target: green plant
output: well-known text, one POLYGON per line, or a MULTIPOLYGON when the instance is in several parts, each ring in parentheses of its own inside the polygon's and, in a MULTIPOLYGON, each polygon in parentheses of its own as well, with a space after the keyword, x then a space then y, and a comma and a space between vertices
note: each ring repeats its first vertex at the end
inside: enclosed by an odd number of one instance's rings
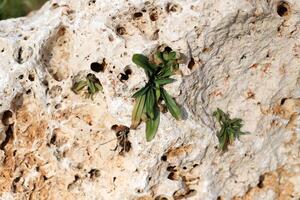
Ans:
POLYGON ((159 125, 160 119, 160 111, 158 105, 161 104, 162 100, 164 101, 168 110, 172 115, 177 120, 181 119, 182 114, 180 109, 174 100, 163 87, 165 85, 176 81, 170 77, 179 66, 178 62, 179 56, 176 52, 172 51, 169 52, 166 51, 162 52, 156 52, 154 56, 155 63, 150 61, 147 57, 141 54, 134 54, 132 60, 139 67, 143 68, 148 78, 147 84, 133 95, 133 98, 135 98, 135 105, 133 109, 132 116, 132 121, 131 128, 135 128, 139 125, 141 121, 146 121, 146 137, 147 141, 151 141, 154 137, 157 131, 159 125))
POLYGON ((217 119, 218 122, 221 127, 221 129, 217 132, 217 136, 219 141, 219 147, 223 150, 227 150, 227 146, 232 143, 236 138, 238 139, 240 135, 243 135, 248 133, 246 132, 242 132, 241 129, 243 125, 242 123, 242 119, 236 118, 230 119, 230 117, 228 113, 224 113, 221 109, 217 108, 217 110, 213 112, 213 116, 217 119))
POLYGON ((0 19, 6 19, 11 18, 24 16, 31 11, 39 8, 48 0, 0 0, 0 19))
POLYGON ((102 85, 99 80, 95 75, 90 73, 86 76, 85 80, 81 80, 73 84, 72 91, 77 94, 82 90, 82 89, 87 88, 87 97, 91 97, 93 100, 93 95, 99 92, 99 91, 103 92, 103 88, 102 85))

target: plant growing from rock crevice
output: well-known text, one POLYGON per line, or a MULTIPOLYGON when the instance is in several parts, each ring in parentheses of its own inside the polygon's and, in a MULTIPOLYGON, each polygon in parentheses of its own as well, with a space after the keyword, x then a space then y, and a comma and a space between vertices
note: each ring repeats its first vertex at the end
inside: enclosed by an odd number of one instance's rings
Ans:
POLYGON ((81 80, 74 83, 72 89, 73 92, 77 94, 82 90, 85 88, 87 88, 87 97, 93 99, 93 97, 96 93, 101 92, 103 92, 103 88, 102 85, 99 80, 95 75, 90 73, 86 76, 85 80, 81 80))
POLYGON ((179 107, 174 100, 163 87, 164 85, 169 84, 175 81, 174 79, 170 78, 178 68, 179 64, 178 63, 179 56, 176 52, 172 51, 169 52, 165 51, 163 52, 156 52, 154 56, 155 63, 150 62, 148 58, 141 54, 134 54, 132 60, 139 67, 143 68, 148 78, 147 84, 133 95, 133 98, 135 98, 135 105, 133 109, 132 116, 132 121, 131 128, 135 129, 140 123, 142 121, 146 122, 146 137, 147 141, 151 141, 154 137, 158 129, 159 124, 160 120, 160 111, 158 105, 163 101, 165 102, 167 109, 172 115, 177 120, 181 119, 182 115, 181 111, 179 107))
POLYGON ((223 151, 226 150, 228 145, 233 143, 235 139, 238 139, 240 135, 243 135, 248 133, 246 132, 242 132, 241 129, 243 125, 242 123, 242 119, 238 118, 236 118, 230 119, 230 118, 229 114, 222 111, 221 109, 217 108, 217 110, 213 112, 213 116, 215 117, 219 124, 221 128, 217 133, 217 135, 219 142, 219 146, 223 151))

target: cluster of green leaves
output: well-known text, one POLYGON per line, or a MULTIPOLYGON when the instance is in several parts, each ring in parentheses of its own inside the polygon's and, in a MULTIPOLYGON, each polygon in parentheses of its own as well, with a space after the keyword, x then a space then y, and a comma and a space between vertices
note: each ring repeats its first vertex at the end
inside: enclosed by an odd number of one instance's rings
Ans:
POLYGON ((179 56, 176 52, 172 51, 169 52, 165 51, 163 52, 156 52, 154 56, 155 63, 151 63, 147 57, 141 54, 134 54, 132 60, 139 67, 143 68, 148 78, 148 83, 142 88, 136 92, 133 96, 135 99, 135 105, 132 114, 132 121, 131 128, 136 128, 140 123, 142 121, 146 122, 146 137, 147 141, 151 141, 154 137, 158 129, 159 124, 160 120, 160 111, 158 106, 163 100, 165 103, 168 110, 172 115, 177 120, 181 119, 182 115, 181 110, 174 100, 163 87, 165 85, 171 83, 176 80, 169 77, 178 69, 179 65, 178 62, 179 56))
POLYGON ((230 118, 229 114, 222 111, 221 109, 217 108, 216 112, 215 110, 213 114, 213 115, 217 120, 220 125, 221 129, 217 132, 217 136, 219 141, 219 146, 223 151, 226 150, 227 150, 227 146, 232 143, 233 143, 236 138, 238 139, 240 135, 243 135, 248 133, 246 132, 242 132, 241 129, 243 125, 242 123, 242 119, 238 118, 236 118, 230 119, 230 118))
POLYGON ((0 0, 0 20, 11 18, 24 16, 30 12, 30 11, 35 10, 41 7, 47 0, 0 0))
POLYGON ((99 92, 99 91, 103 92, 103 88, 102 85, 99 80, 95 75, 90 73, 86 76, 85 80, 81 80, 73 84, 72 91, 76 93, 77 94, 82 90, 85 88, 87 88, 87 97, 93 99, 93 95, 99 92))

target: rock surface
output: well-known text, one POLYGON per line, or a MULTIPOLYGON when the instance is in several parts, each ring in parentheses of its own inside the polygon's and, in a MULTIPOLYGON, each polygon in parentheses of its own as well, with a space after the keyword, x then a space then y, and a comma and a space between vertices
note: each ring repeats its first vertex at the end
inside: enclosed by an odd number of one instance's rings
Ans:
POLYGON ((0 126, 0 189, 1 199, 89 199, 115 200, 120 199, 162 199, 177 199, 211 200, 220 199, 250 200, 300 199, 300 117, 300 2, 296 0, 279 1, 275 0, 256 1, 252 0, 203 0, 169 1, 165 0, 151 1, 121 0, 115 1, 101 0, 51 0, 38 12, 23 18, 0 21, 0 109, 2 122, 0 126), (163 114, 157 135, 151 143, 145 140, 145 125, 141 124, 137 130, 130 130, 128 137, 132 148, 125 148, 117 141, 115 131, 110 128, 114 125, 130 126, 133 103, 132 94, 146 82, 146 75, 130 61, 134 53, 149 54, 163 44, 184 55, 179 74, 174 76, 178 81, 165 87, 176 99, 184 111, 184 120, 175 121, 168 112, 163 114), (225 153, 220 152, 216 135, 217 125, 211 114, 217 107, 229 112, 231 116, 242 118, 245 124, 243 130, 251 132, 233 143, 225 153), (92 72, 102 83, 104 90, 92 99, 70 91, 75 79, 92 72))

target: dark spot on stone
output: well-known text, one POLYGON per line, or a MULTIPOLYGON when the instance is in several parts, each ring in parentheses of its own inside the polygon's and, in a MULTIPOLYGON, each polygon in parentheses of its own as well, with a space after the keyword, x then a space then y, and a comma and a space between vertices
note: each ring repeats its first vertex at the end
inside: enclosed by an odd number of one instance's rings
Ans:
POLYGON ((125 74, 128 76, 132 74, 132 70, 129 68, 128 68, 124 70, 125 74))
POLYGON ((56 104, 55 107, 55 109, 57 109, 61 108, 61 104, 56 104))
POLYGON ((105 68, 106 68, 107 64, 105 61, 105 59, 103 59, 102 63, 95 62, 91 63, 90 67, 92 71, 97 72, 97 73, 100 72, 104 72, 105 68))
POLYGON ((89 6, 96 3, 96 0, 90 0, 88 4, 89 6))
POLYGON ((35 79, 35 78, 33 74, 29 74, 28 77, 28 78, 30 81, 34 81, 35 79))
POLYGON ((12 125, 12 118, 13 114, 10 110, 6 110, 6 112, 5 110, 2 116, 2 123, 6 126, 10 125, 11 123, 12 125))
POLYGON ((56 3, 54 3, 51 5, 52 9, 55 9, 59 7, 60 6, 56 3))
POLYGON ((118 75, 118 79, 122 82, 126 81, 130 78, 129 77, 127 74, 121 73, 118 75))
POLYGON ((150 14, 150 17, 151 21, 157 21, 158 17, 158 14, 155 12, 154 12, 150 14))
POLYGON ((57 137, 55 133, 54 133, 50 140, 51 145, 52 144, 55 144, 56 140, 57 137))
POLYGON ((47 80, 43 80, 42 82, 43 86, 44 84, 47 88, 49 84, 47 80))
POLYGON ((178 8, 178 6, 169 2, 168 4, 167 2, 166 8, 165 8, 168 13, 171 12, 176 12, 178 8))
POLYGON ((79 175, 75 175, 74 178, 75 179, 74 182, 78 181, 80 179, 79 175))
POLYGON ((283 105, 287 99, 288 98, 282 98, 280 104, 281 105, 283 105))
POLYGON ((168 46, 164 48, 165 53, 166 52, 169 53, 172 51, 172 48, 168 46))
POLYGON ((118 125, 116 124, 111 127, 111 129, 115 131, 117 130, 118 125))
POLYGON ((30 89, 26 91, 26 93, 27 95, 31 93, 31 89, 30 89))
POLYGON ((177 171, 175 168, 177 167, 175 166, 168 166, 167 169, 167 171, 177 171))
POLYGON ((142 17, 143 15, 143 13, 141 12, 137 12, 133 14, 133 19, 138 19, 142 17))
POLYGON ((18 48, 16 56, 16 59, 17 63, 22 64, 23 62, 22 56, 23 50, 23 48, 21 47, 19 48, 18 48))
POLYGON ((126 29, 124 27, 120 26, 119 25, 116 29, 116 30, 119 36, 120 35, 124 35, 126 33, 126 29))
POLYGON ((188 64, 188 67, 191 71, 193 69, 195 65, 195 61, 194 61, 193 57, 192 57, 188 64))
POLYGON ((246 57, 246 55, 244 53, 240 59, 241 60, 245 59, 246 57))
POLYGON ((20 76, 18 77, 20 80, 24 78, 24 75, 20 74, 22 75, 18 75, 20 76))
POLYGON ((88 172, 89 174, 91 179, 95 179, 95 178, 100 176, 101 174, 100 175, 100 170, 96 169, 92 169, 88 172))
POLYGON ((259 183, 258 181, 257 187, 262 188, 263 188, 264 184, 263 186, 264 177, 262 174, 259 178, 259 183))
POLYGON ((277 14, 281 17, 287 16, 288 15, 290 11, 290 7, 288 3, 284 1, 283 1, 279 2, 279 3, 277 7, 277 14))
POLYGON ((175 178, 176 174, 173 172, 171 172, 168 176, 167 178, 171 180, 176 180, 176 176, 175 178))
POLYGON ((163 161, 167 161, 167 157, 168 156, 164 155, 162 156, 161 157, 162 162, 163 161))
POLYGON ((0 149, 3 150, 4 150, 6 145, 7 145, 11 138, 13 138, 13 124, 11 124, 7 127, 9 128, 5 131, 6 138, 5 136, 5 139, 0 146, 0 149))

